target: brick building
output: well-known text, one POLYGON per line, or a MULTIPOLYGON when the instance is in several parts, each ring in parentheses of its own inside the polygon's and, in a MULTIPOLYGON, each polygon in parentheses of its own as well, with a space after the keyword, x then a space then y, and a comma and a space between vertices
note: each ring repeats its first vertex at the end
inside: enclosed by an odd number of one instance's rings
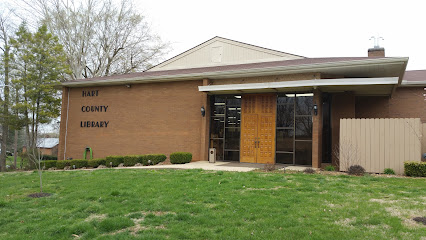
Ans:
POLYGON ((406 71, 408 57, 385 57, 383 48, 370 49, 367 57, 309 58, 264 48, 219 37, 215 37, 144 72, 63 82, 63 93, 59 153, 59 159, 80 159, 87 146, 92 149, 94 158, 117 155, 159 153, 168 154, 177 151, 187 151, 193 153, 193 161, 208 160, 208 148, 216 148, 217 160, 265 163, 277 163, 319 166, 335 162, 333 147, 339 144, 339 120, 343 118, 387 118, 414 117, 426 122, 426 115, 423 88, 426 83, 426 71, 406 71))

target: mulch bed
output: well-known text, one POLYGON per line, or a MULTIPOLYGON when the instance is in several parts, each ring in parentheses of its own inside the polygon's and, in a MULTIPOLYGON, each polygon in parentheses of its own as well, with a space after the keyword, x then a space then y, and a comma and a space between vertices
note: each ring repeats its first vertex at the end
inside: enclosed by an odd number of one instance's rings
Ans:
POLYGON ((38 198, 51 196, 53 194, 47 193, 31 193, 33 194, 29 194, 28 197, 33 198, 38 198))

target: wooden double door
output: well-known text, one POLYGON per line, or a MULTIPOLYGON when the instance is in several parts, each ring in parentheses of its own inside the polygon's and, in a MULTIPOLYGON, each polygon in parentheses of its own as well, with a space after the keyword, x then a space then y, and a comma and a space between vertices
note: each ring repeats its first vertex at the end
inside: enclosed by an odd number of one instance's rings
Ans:
POLYGON ((240 154, 240 162, 259 163, 275 163, 275 148, 276 116, 276 94, 255 94, 251 95, 242 95, 241 122, 241 131, 240 154))

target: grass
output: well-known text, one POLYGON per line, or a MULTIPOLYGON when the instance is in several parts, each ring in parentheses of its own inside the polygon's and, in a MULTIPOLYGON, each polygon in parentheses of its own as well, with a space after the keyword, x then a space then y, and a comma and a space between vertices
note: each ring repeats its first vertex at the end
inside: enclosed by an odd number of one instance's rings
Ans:
MULTIPOLYGON (((6 164, 10 166, 14 165, 14 156, 7 156, 6 160, 6 164)), ((19 156, 17 156, 17 167, 20 168, 21 161, 21 157, 19 156)), ((24 166, 28 165, 28 161, 26 159, 24 162, 24 166)))
POLYGON ((316 174, 293 174, 250 172, 246 173, 218 172, 195 170, 124 170, 104 169, 93 171, 48 171, 43 174, 45 191, 54 195, 44 198, 27 198, 28 194, 38 191, 38 180, 36 172, 0 173, 0 239, 187 239, 368 239, 420 239, 426 235, 426 226, 417 223, 411 218, 426 216, 426 178, 403 178, 366 176, 362 177, 322 175, 316 174))

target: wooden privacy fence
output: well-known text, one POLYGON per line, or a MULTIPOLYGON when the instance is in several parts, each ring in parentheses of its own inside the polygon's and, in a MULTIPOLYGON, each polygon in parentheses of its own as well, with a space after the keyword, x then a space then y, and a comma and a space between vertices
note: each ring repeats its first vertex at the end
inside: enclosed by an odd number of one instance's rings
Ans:
POLYGON ((398 174, 403 174, 404 170, 403 162, 408 161, 419 161, 421 157, 422 126, 420 118, 403 118, 395 119, 340 119, 340 141, 338 149, 339 165, 341 171, 346 171, 349 166, 358 164, 364 167, 367 172, 383 173, 385 168, 391 168, 398 174))

